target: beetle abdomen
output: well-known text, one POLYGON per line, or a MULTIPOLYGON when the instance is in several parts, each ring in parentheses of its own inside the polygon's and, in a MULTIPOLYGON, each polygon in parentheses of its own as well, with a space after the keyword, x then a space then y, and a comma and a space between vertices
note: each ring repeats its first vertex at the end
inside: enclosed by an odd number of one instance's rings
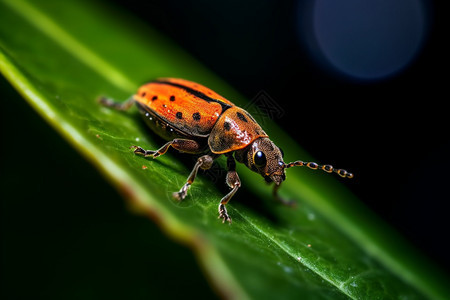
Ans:
POLYGON ((144 111, 152 113, 167 125, 181 133, 195 137, 207 137, 211 131, 218 119, 226 110, 234 105, 229 101, 224 98, 213 91, 199 84, 185 80, 179 79, 162 78, 151 82, 141 87, 134 98, 144 111))
POLYGON ((136 101, 136 104, 142 117, 149 128, 158 135, 164 139, 168 141, 172 140, 176 138, 181 138, 192 139, 191 135, 184 133, 186 132, 181 131, 170 124, 166 121, 162 119, 151 110, 147 107, 143 105, 136 101))

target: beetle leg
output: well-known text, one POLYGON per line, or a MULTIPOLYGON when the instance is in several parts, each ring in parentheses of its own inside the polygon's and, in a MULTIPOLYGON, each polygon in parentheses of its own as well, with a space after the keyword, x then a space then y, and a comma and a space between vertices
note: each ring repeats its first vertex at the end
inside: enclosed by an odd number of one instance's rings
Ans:
POLYGON ((228 155, 227 163, 227 167, 228 171, 226 177, 226 183, 232 190, 226 195, 221 199, 218 209, 219 213, 219 218, 223 218, 223 224, 226 220, 231 223, 231 219, 228 214, 225 206, 233 196, 241 185, 239 177, 235 169, 236 165, 235 161, 232 155, 228 155))
POLYGON ((98 102, 104 106, 113 108, 117 110, 121 110, 123 111, 128 109, 134 104, 135 100, 133 97, 130 98, 124 102, 117 102, 112 99, 108 98, 101 96, 103 97, 98 98, 98 102))
POLYGON ((166 153, 169 147, 171 146, 176 149, 183 152, 191 153, 195 154, 201 151, 203 147, 197 141, 186 139, 175 139, 169 142, 168 142, 161 147, 157 150, 146 150, 138 146, 129 147, 135 149, 133 153, 146 157, 150 157, 155 158, 166 153))
POLYGON ((129 148, 134 149, 135 149, 134 152, 136 154, 141 155, 145 157, 150 157, 155 158, 167 152, 168 149, 172 142, 168 142, 159 149, 155 151, 156 150, 146 150, 139 146, 136 146, 134 145, 129 148))
POLYGON ((187 195, 187 191, 194 181, 197 174, 199 168, 206 170, 207 169, 211 168, 212 165, 215 157, 211 155, 204 155, 200 157, 199 157, 185 184, 183 186, 178 192, 174 192, 173 195, 174 198, 180 201, 184 199, 187 195))
POLYGON ((279 202, 284 205, 294 207, 298 204, 293 200, 288 200, 282 197, 278 194, 278 191, 281 185, 281 184, 278 185, 276 184, 275 183, 272 194, 275 200, 279 202))

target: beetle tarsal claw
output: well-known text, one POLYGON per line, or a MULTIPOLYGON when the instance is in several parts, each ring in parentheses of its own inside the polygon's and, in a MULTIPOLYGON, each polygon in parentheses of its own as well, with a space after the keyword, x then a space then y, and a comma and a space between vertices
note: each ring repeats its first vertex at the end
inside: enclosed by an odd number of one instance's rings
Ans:
POLYGON ((188 190, 190 186, 189 184, 185 184, 178 192, 174 192, 173 191, 172 196, 175 200, 180 201, 184 200, 187 194, 187 190, 188 190))
POLYGON ((151 157, 155 158, 161 154, 157 151, 150 150, 146 150, 139 146, 133 145, 128 148, 133 149, 134 149, 134 153, 138 155, 140 155, 146 157, 151 157))
POLYGON ((225 205, 221 204, 219 206, 219 219, 222 218, 222 223, 226 223, 224 222, 227 221, 230 223, 232 222, 230 217, 229 216, 225 207, 225 205))
POLYGON ((182 195, 182 193, 178 192, 173 192, 172 195, 173 198, 178 201, 182 201, 183 200, 182 195))
POLYGON ((188 182, 187 181, 178 192, 173 192, 172 195, 175 200, 181 201, 186 197, 187 193, 188 190, 191 184, 188 182))

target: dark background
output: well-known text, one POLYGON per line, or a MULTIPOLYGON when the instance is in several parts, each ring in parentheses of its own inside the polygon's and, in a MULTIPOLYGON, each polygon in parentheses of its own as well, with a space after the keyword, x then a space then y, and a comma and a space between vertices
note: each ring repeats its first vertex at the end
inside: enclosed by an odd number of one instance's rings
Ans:
MULTIPOLYGON (((412 243, 445 268, 449 267, 447 194, 450 142, 447 126, 446 87, 446 51, 444 45, 444 12, 437 4, 428 7, 429 32, 418 56, 401 72, 387 79, 375 81, 358 81, 323 68, 315 62, 298 37, 298 3, 294 1, 159 1, 115 0, 110 3, 140 19, 169 37, 250 99, 263 89, 286 111, 276 122, 319 161, 348 169, 357 175, 354 180, 343 181, 364 203, 408 238, 412 243)), ((10 299, 34 298, 107 298, 106 289, 116 298, 126 298, 130 286, 135 288, 137 298, 146 298, 159 293, 166 293, 170 298, 211 296, 211 292, 189 250, 170 241, 148 219, 127 213, 124 202, 93 168, 57 135, 2 79, 0 83, 2 98, 10 100, 1 110, 1 209, 3 294, 10 299), (172 259, 180 262, 177 270, 168 270, 164 260, 153 253, 165 253, 172 259), (71 203, 72 209, 67 213, 67 202, 71 203), (32 176, 21 177, 24 170, 32 176), (18 110, 22 113, 20 119, 16 118, 18 110)))

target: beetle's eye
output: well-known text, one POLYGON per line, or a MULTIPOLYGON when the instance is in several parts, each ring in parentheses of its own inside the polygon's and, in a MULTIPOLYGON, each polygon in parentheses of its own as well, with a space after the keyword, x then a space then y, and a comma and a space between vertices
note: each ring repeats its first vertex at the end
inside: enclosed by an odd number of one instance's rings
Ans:
POLYGON ((254 155, 253 159, 254 163, 257 167, 264 167, 266 164, 266 158, 265 154, 261 151, 257 151, 254 155))

